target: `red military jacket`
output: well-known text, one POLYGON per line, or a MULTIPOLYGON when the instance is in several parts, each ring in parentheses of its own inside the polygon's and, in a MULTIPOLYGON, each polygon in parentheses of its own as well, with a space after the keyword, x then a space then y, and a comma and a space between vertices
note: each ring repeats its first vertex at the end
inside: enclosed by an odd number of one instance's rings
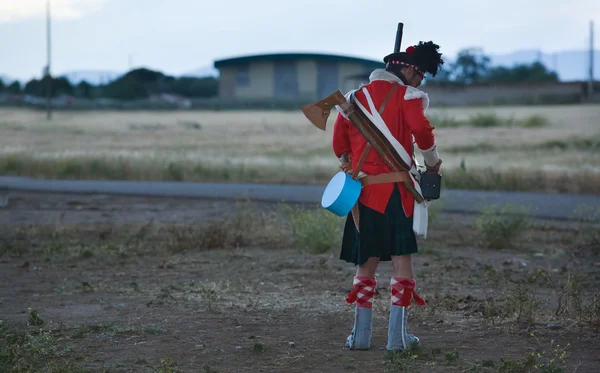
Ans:
MULTIPOLYGON (((413 137, 419 149, 426 151, 431 149, 435 144, 433 132, 434 128, 424 114, 429 102, 426 94, 419 90, 405 85, 400 79, 391 73, 384 70, 375 70, 370 77, 370 81, 366 86, 377 111, 394 83, 400 84, 390 98, 382 115, 384 121, 392 134, 406 151, 411 158, 413 157, 413 137)), ((332 146, 335 154, 339 159, 345 152, 350 155, 353 169, 356 167, 366 145, 366 140, 358 131, 351 122, 339 113, 334 125, 332 146)), ((362 190, 359 199, 362 204, 379 212, 384 213, 394 187, 393 183, 366 185, 362 190)), ((382 162, 380 155, 372 148, 365 161, 361 170, 368 175, 393 172, 382 162)), ((400 191, 403 208, 407 217, 412 217, 415 200, 402 183, 397 183, 400 191)), ((365 108, 369 107, 366 97, 361 91, 357 89, 355 96, 365 108)))

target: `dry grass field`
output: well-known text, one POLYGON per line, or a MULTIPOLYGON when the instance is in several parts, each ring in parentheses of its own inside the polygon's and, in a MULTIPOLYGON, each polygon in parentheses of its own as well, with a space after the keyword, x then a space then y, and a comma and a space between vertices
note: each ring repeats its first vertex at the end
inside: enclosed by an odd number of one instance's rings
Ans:
POLYGON ((421 372, 498 373, 596 373, 600 371, 600 222, 586 221, 567 223, 536 220, 521 216, 432 214, 430 233, 414 260, 419 292, 428 305, 411 307, 409 330, 421 338, 422 347, 397 354, 385 354, 390 296, 391 263, 382 263, 377 275, 379 283, 375 297, 373 347, 370 351, 348 351, 343 344, 353 322, 353 307, 344 303, 345 294, 351 290, 354 267, 338 260, 342 220, 322 210, 260 203, 238 205, 230 202, 159 198, 14 193, 0 213, 0 369, 1 373, 50 372, 54 373, 117 372, 167 373, 342 372, 416 373, 421 372))
MULTIPOLYGON (((598 373, 600 367, 600 209, 596 219, 563 222, 538 220, 526 215, 484 212, 479 216, 442 213, 435 203, 430 210, 430 230, 414 260, 418 289, 428 305, 410 309, 410 331, 422 338, 421 348, 388 355, 384 350, 389 312, 391 264, 383 262, 378 273, 372 350, 348 351, 343 344, 353 324, 354 308, 343 301, 351 287, 355 267, 338 259, 343 220, 318 207, 190 199, 14 193, 0 210, 0 372, 101 373, 134 372, 146 373, 363 372, 409 373, 428 372, 485 373, 598 373)), ((330 150, 331 133, 317 131, 297 112, 59 112, 47 123, 42 112, 1 109, 0 114, 0 174, 58 178, 76 178, 323 183, 336 171, 337 162, 330 150)), ((427 112, 435 126, 445 164, 445 184, 457 187, 586 192, 599 193, 600 106, 564 106, 558 107, 439 109, 427 112)))
MULTIPOLYGON (((211 112, 198 111, 156 112, 56 112, 51 122, 45 121, 45 112, 0 108, 0 174, 60 178, 74 178, 227 181, 302 183, 326 183, 337 170, 338 162, 331 150, 331 126, 325 134, 312 126, 299 111, 285 112, 253 111, 211 112)), ((479 108, 432 108, 426 113, 436 127, 437 142, 444 161, 444 186, 461 188, 600 193, 600 105, 573 105, 569 106, 547 106, 479 108)))

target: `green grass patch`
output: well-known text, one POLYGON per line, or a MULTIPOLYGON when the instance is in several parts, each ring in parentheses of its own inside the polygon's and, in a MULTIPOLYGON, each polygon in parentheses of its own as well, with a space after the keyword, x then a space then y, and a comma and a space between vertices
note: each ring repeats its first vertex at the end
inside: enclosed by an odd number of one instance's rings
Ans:
POLYGON ((545 141, 536 145, 535 144, 535 148, 543 150, 567 150, 571 149, 579 151, 600 151, 600 136, 596 135, 585 138, 573 138, 562 140, 553 140, 545 141))
POLYGON ((0 372, 13 373, 24 373, 46 371, 44 372, 63 373, 81 373, 88 372, 88 369, 69 361, 70 350, 61 346, 60 342, 63 338, 58 334, 52 330, 41 328, 37 328, 26 331, 19 331, 13 328, 0 321, 0 372))
MULTIPOLYGON (((156 225, 152 222, 142 225, 114 226, 98 226, 87 229, 57 226, 15 227, 5 231, 0 239, 0 255, 14 255, 23 257, 31 255, 39 256, 43 261, 55 263, 67 262, 75 265, 79 262, 85 261, 122 264, 136 260, 141 257, 227 249, 235 249, 241 247, 258 247, 278 249, 284 247, 296 247, 310 253, 321 254, 339 245, 345 219, 335 215, 319 206, 298 206, 282 204, 271 210, 263 210, 249 203, 239 203, 232 211, 201 223, 193 224, 168 224, 156 225)), ((81 336, 94 332, 117 332, 113 325, 92 326, 84 326, 75 332, 81 336)), ((45 324, 43 318, 34 310, 30 310, 28 315, 29 325, 38 326, 45 324)), ((93 293, 98 285, 83 282, 80 290, 93 293)))
POLYGON ((547 118, 543 116, 539 115, 531 115, 533 116, 526 117, 522 122, 522 126, 526 128, 538 128, 546 126, 550 123, 549 122, 547 118))
POLYGON ((281 205, 281 211, 285 214, 284 216, 288 219, 289 229, 294 240, 294 244, 307 251, 314 254, 320 254, 328 251, 332 248, 340 243, 345 218, 341 218, 324 209, 319 206, 316 210, 286 205, 281 205))
POLYGON ((124 157, 75 157, 53 158, 38 158, 25 154, 11 154, 9 155, 0 155, 0 174, 4 176, 22 176, 45 179, 99 180, 148 181, 192 181, 215 182, 263 182, 289 184, 297 183, 304 184, 311 184, 320 183, 331 178, 334 173, 338 171, 337 167, 310 169, 295 169, 285 168, 280 165, 266 166, 253 166, 225 164, 221 165, 205 165, 186 160, 174 161, 129 159, 124 157))
POLYGON ((506 127, 540 128, 550 124, 549 120, 545 117, 540 115, 533 115, 527 116, 521 119, 517 119, 513 117, 506 118, 493 113, 477 113, 465 119, 460 120, 446 115, 434 115, 429 118, 431 125, 437 128, 447 128, 470 127, 483 128, 506 127))
POLYGON ((471 116, 468 120, 467 124, 474 127, 482 127, 486 128, 490 127, 513 126, 515 121, 512 119, 506 119, 501 117, 494 114, 480 114, 482 113, 471 116))
MULTIPOLYGON (((0 373, 30 373, 34 372, 67 373, 108 372, 113 370, 104 368, 100 370, 90 370, 86 365, 93 360, 77 352, 77 349, 72 347, 73 342, 87 337, 96 338, 98 334, 105 333, 113 334, 131 332, 136 329, 119 327, 113 324, 99 325, 83 325, 71 333, 66 333, 61 328, 57 329, 31 326, 23 330, 12 327, 0 320, 0 373)), ((156 372, 181 372, 177 367, 177 363, 171 358, 161 359, 159 367, 148 366, 149 371, 156 372)), ((146 325, 141 330, 151 336, 161 334, 163 328, 153 325, 146 325)), ((28 314, 28 323, 31 324, 32 309, 28 314)), ((36 311, 36 319, 43 319, 36 311)))
MULTIPOLYGON (((326 185, 337 171, 337 167, 317 167, 313 169, 301 169, 283 168, 279 165, 267 166, 223 166, 201 165, 187 161, 162 163, 149 161, 129 160, 122 158, 84 158, 40 159, 22 154, 0 156, 0 174, 7 176, 22 176, 42 179, 69 180, 112 180, 135 181, 185 181, 208 182, 253 183, 295 184, 310 185, 326 185)), ((539 171, 496 171, 492 169, 481 169, 473 170, 457 169, 455 170, 443 170, 442 188, 477 190, 589 193, 600 194, 600 176, 593 174, 580 175, 552 174, 539 171)), ((482 151, 493 150, 491 146, 477 144, 474 148, 451 149, 451 151, 475 152, 477 148, 482 151)))
POLYGON ((477 153, 481 153, 492 152, 497 151, 501 149, 494 145, 487 143, 480 143, 476 144, 459 146, 448 147, 443 149, 443 153, 471 153, 469 154, 477 153))
POLYGON ((429 116, 430 124, 436 128, 456 128, 466 126, 467 124, 466 122, 458 120, 452 117, 445 115, 436 115, 434 116, 429 116))
POLYGON ((482 236, 487 246, 493 249, 501 250, 512 246, 522 232, 528 228, 527 222, 529 214, 528 210, 519 206, 505 205, 499 208, 492 206, 485 209, 481 215, 477 218, 475 227, 482 236))
POLYGON ((570 345, 562 346, 555 341, 553 341, 540 352, 536 351, 523 352, 519 357, 509 355, 496 360, 491 359, 471 361, 463 360, 457 348, 444 351, 439 348, 431 348, 413 347, 405 350, 388 353, 387 360, 387 372, 400 373, 405 373, 425 371, 453 371, 469 373, 528 373, 533 371, 541 373, 567 373, 566 358, 570 345))

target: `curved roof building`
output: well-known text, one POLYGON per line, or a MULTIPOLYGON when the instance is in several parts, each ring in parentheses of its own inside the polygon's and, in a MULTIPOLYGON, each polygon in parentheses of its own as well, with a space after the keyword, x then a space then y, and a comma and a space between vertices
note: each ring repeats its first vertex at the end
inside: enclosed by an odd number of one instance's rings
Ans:
POLYGON ((325 97, 339 89, 344 93, 349 90, 357 87, 360 83, 368 81, 369 74, 375 69, 385 67, 384 63, 362 58, 340 55, 309 53, 282 53, 245 56, 214 61, 214 67, 220 71, 219 97, 223 98, 244 99, 281 99, 314 101, 325 97))

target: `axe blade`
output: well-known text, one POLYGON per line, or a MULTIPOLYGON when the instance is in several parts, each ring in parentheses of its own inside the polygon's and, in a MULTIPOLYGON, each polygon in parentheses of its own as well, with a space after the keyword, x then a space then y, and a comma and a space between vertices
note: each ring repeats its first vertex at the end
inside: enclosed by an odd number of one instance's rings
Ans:
POLYGON ((324 99, 310 104, 304 105, 301 108, 306 118, 316 127, 324 131, 326 130, 327 120, 330 114, 332 107, 343 104, 343 103, 347 102, 343 94, 338 90, 324 99))

